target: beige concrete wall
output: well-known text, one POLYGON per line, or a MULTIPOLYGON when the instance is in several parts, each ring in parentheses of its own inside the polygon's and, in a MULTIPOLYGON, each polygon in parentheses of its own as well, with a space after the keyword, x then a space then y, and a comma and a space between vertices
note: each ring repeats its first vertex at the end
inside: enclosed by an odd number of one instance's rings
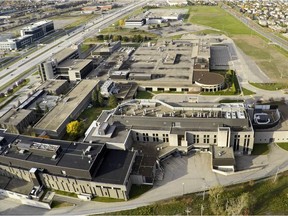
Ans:
POLYGON ((42 174, 42 179, 46 187, 58 190, 76 193, 77 194, 92 194, 93 196, 106 197, 114 198, 119 199, 126 199, 127 195, 127 190, 126 186, 122 185, 108 184, 89 181, 74 179, 65 177, 55 176, 47 174, 42 174))
POLYGON ((17 168, 7 166, 3 165, 0 165, 0 177, 1 175, 13 178, 23 179, 24 180, 30 182, 31 180, 30 181, 29 171, 17 168))
POLYGON ((274 142, 279 143, 288 142, 288 131, 264 131, 258 132, 259 131, 255 132, 255 143, 269 143, 274 142))

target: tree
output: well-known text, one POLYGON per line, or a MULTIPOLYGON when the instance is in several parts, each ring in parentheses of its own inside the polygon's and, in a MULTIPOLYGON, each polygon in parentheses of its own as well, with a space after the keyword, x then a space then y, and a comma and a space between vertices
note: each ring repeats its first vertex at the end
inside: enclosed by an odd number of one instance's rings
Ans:
POLYGON ((104 35, 103 38, 105 40, 109 40, 110 38, 110 36, 108 35, 104 35))
POLYGON ((125 22, 122 18, 121 21, 120 19, 118 23, 119 25, 120 26, 124 26, 125 24, 125 22))
POLYGON ((103 40, 104 38, 105 37, 101 34, 96 36, 97 40, 103 40))
POLYGON ((226 213, 229 215, 249 215, 250 213, 250 209, 254 203, 250 194, 248 193, 244 193, 242 194, 236 198, 232 198, 227 200, 226 205, 226 213))
POLYGON ((130 37, 124 36, 123 37, 123 41, 125 42, 129 42, 130 39, 128 38, 130 37))
POLYGON ((73 138, 77 138, 82 133, 83 129, 83 123, 76 120, 75 121, 71 121, 71 122, 67 124, 66 129, 67 134, 71 137, 73 138))
POLYGON ((92 97, 91 95, 92 99, 91 97, 92 105, 95 107, 99 106, 98 99, 98 95, 99 93, 95 88, 92 92, 92 97))
POLYGON ((48 113, 49 112, 49 108, 46 104, 45 106, 45 113, 48 113))
POLYGON ((221 215, 225 214, 225 210, 224 206, 225 206, 224 194, 224 190, 223 186, 219 185, 215 187, 214 187, 209 190, 209 201, 212 212, 217 215, 221 215))
POLYGON ((118 104, 117 99, 115 95, 111 95, 109 98, 108 102, 108 106, 113 108, 117 106, 118 104))
POLYGON ((112 41, 113 40, 114 41, 118 41, 122 39, 122 36, 120 35, 113 35, 112 41))
POLYGON ((98 97, 98 103, 100 107, 104 106, 104 99, 101 93, 100 92, 99 90, 98 97))

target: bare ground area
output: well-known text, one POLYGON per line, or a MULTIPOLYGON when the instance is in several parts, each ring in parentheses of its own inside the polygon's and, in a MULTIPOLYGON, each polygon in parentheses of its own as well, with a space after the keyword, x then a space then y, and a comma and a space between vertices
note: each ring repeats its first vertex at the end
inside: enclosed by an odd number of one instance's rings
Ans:
POLYGON ((64 19, 60 17, 51 17, 50 19, 54 21, 54 28, 57 29, 62 29, 66 26, 73 23, 74 22, 75 22, 82 17, 65 17, 64 19))

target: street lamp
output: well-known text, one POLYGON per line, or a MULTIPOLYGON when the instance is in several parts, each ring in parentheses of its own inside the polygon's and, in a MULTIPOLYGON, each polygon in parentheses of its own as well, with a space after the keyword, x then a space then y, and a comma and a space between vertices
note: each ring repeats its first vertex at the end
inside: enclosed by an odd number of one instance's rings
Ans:
POLYGON ((187 216, 188 216, 191 211, 188 207, 187 207, 185 211, 187 216))

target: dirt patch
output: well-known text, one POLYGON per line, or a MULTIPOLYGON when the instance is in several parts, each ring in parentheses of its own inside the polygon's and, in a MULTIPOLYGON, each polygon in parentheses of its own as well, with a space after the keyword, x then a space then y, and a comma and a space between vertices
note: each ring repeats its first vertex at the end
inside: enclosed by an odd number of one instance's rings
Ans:
POLYGON ((274 45, 270 45, 264 40, 258 36, 240 35, 242 36, 233 36, 232 38, 239 48, 243 50, 245 54, 251 57, 255 62, 267 76, 276 82, 288 82, 288 71, 287 69, 288 65, 287 61, 287 57, 281 53, 279 51, 274 45))
POLYGON ((57 29, 62 29, 66 26, 77 21, 77 20, 81 18, 82 17, 65 17, 65 19, 52 18, 50 19, 54 21, 54 28, 57 29))

